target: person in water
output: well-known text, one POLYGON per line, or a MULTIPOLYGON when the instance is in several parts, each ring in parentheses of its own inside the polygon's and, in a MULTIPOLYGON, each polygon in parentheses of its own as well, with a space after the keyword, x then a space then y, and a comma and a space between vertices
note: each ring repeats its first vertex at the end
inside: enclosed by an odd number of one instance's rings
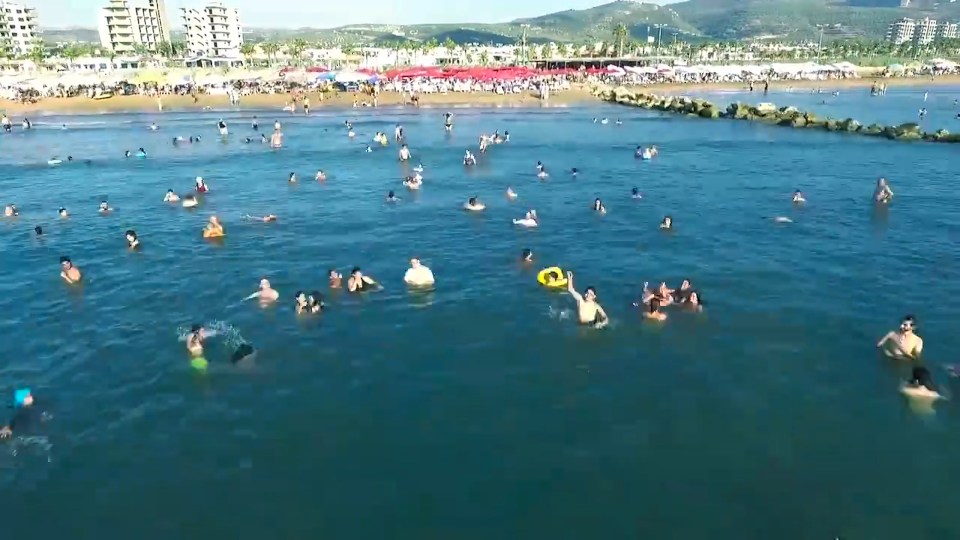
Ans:
POLYGON ((140 244, 137 233, 131 229, 125 232, 125 238, 127 242, 128 248, 132 250, 140 248, 140 244))
POLYGON ((191 194, 186 194, 182 199, 182 206, 185 208, 193 208, 198 206, 199 202, 195 195, 191 194))
POLYGON ((202 177, 198 176, 195 180, 195 189, 197 193, 206 193, 210 190, 202 177))
POLYGON ((261 222, 265 223, 274 222, 278 219, 276 215, 270 214, 263 216, 254 216, 247 214, 242 217, 248 220, 261 222))
POLYGON ((0 429, 0 440, 9 438, 13 436, 15 432, 23 430, 36 423, 38 419, 37 410, 34 397, 30 389, 19 389, 14 392, 13 400, 13 404, 15 411, 12 417, 0 429))
POLYGON ((927 368, 923 366, 916 366, 912 368, 911 377, 901 385, 901 392, 908 397, 913 399, 931 401, 943 398, 932 380, 932 376, 927 368))
POLYGON ((631 198, 636 199, 640 199, 642 198, 642 194, 640 193, 638 188, 634 187, 631 191, 631 198))
POLYGON ((801 191, 799 189, 795 191, 793 195, 792 200, 793 204, 798 204, 805 203, 806 201, 801 191))
POLYGON ((186 339, 186 347, 189 354, 194 358, 199 358, 203 356, 203 343, 207 336, 205 331, 200 324, 193 324, 191 330, 186 339))
POLYGON ((593 206, 593 210, 601 214, 605 214, 606 212, 605 206, 603 204, 600 198, 596 198, 594 203, 593 206))
POLYGON ((399 152, 399 160, 403 162, 408 161, 411 157, 411 153, 407 145, 403 144, 399 152))
POLYGON ((247 300, 256 298, 260 300, 261 303, 270 303, 279 299, 280 295, 277 290, 273 289, 268 279, 264 278, 260 280, 260 281, 258 290, 247 297, 247 300))
POLYGON ((533 263, 533 254, 532 249, 526 248, 522 250, 520 260, 524 263, 533 263))
POLYGON ((41 237, 43 234, 43 230, 41 226, 36 226, 34 229, 35 234, 37 237, 41 237))
POLYGON ((430 286, 435 284, 435 279, 431 270, 422 264, 419 258, 413 257, 410 261, 410 266, 404 276, 404 281, 407 285, 416 286, 430 286))
POLYGON ((506 191, 506 197, 509 199, 513 200, 517 199, 518 195, 512 188, 513 187, 508 187, 506 191))
POLYGON ((320 182, 325 181, 327 177, 323 170, 318 170, 315 176, 315 180, 320 181, 320 182))
POLYGON ((873 195, 874 202, 884 204, 891 202, 894 195, 885 178, 879 178, 873 195))
POLYGON ((216 237, 220 237, 224 236, 225 232, 224 228, 217 217, 218 216, 211 216, 208 221, 208 223, 205 227, 203 231, 203 236, 206 238, 216 237))
POLYGON ((338 273, 335 269, 330 269, 328 272, 329 287, 332 289, 342 289, 342 274, 338 273))
POLYGON ((65 218, 64 219, 69 217, 69 215, 66 208, 61 206, 58 210, 58 214, 61 218, 65 218))
POLYGON ((878 341, 877 347, 885 352, 888 356, 899 359, 912 360, 919 360, 923 347, 923 340, 915 332, 916 320, 913 315, 906 315, 903 319, 898 330, 889 332, 878 341))
POLYGON ((672 230, 672 218, 669 216, 665 216, 659 227, 662 230, 672 230))
POLYGON ((295 311, 297 314, 301 314, 305 312, 309 312, 309 307, 308 300, 306 294, 302 291, 297 291, 295 295, 295 311))
POLYGON ((348 292, 360 292, 367 289, 369 287, 374 287, 378 286, 377 282, 362 273, 360 267, 354 267, 348 280, 347 286, 348 292))
POLYGON ((661 303, 659 298, 653 297, 647 305, 647 309, 643 315, 646 320, 662 321, 666 320, 667 316, 666 314, 660 311, 661 303))
POLYGON ((389 203, 397 202, 400 200, 396 196, 393 190, 389 191, 386 198, 386 202, 391 202, 389 203))
POLYGON ((100 214, 107 214, 111 212, 113 210, 106 201, 102 201, 99 206, 99 210, 98 210, 100 214))
POLYGON ((16 205, 11 203, 5 207, 4 213, 5 217, 15 217, 19 216, 19 211, 16 206, 16 205))
POLYGON ((297 181, 297 177, 295 173, 294 172, 290 172, 288 178, 288 183, 296 183, 297 181))
POLYGON ((596 290, 591 286, 587 287, 582 295, 575 290, 573 272, 567 272, 567 291, 575 300, 577 304, 578 314, 578 319, 580 324, 592 326, 594 328, 602 328, 608 324, 608 318, 603 309, 597 301, 596 290))
POLYGON ((319 313, 325 309, 325 304, 322 296, 319 291, 312 291, 307 297, 307 302, 310 313, 319 313))
POLYGON ((464 208, 469 211, 481 211, 486 208, 484 204, 478 201, 477 197, 472 197, 464 204, 464 208))
POLYGON ((82 278, 82 275, 79 269, 73 264, 69 256, 60 256, 61 271, 60 275, 68 284, 75 284, 80 282, 82 278))
POLYGON ((167 190, 163 200, 165 202, 179 202, 180 198, 174 191, 172 188, 167 190))
POLYGON ((703 310, 703 302, 698 291, 691 290, 684 300, 682 304, 683 307, 689 310, 698 312, 703 310))

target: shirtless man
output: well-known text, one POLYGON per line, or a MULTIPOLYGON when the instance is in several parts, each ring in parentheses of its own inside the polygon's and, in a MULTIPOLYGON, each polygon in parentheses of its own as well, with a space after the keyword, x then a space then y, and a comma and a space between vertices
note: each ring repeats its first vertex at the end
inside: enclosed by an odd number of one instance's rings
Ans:
POLYGON ((82 279, 82 275, 78 268, 74 266, 70 258, 66 256, 61 256, 60 261, 62 270, 60 275, 67 283, 74 284, 78 283, 82 279))
POLYGON ((270 282, 265 278, 260 280, 259 291, 253 293, 246 298, 247 300, 257 298, 259 299, 261 303, 268 303, 273 302, 279 299, 279 292, 272 288, 270 282))
POLYGON ((897 359, 918 360, 923 348, 923 340, 913 332, 916 322, 914 316, 908 314, 902 321, 899 330, 889 332, 877 343, 877 347, 882 349, 887 355, 897 359))
POLYGON ((578 316, 580 324, 591 326, 598 329, 606 326, 608 322, 608 318, 603 309, 596 301, 597 297, 594 287, 587 287, 583 295, 577 292, 574 287, 572 272, 567 272, 567 291, 577 301, 578 316))
POLYGON ((203 341, 207 336, 202 326, 198 324, 194 324, 191 328, 191 332, 186 339, 186 347, 190 355, 195 358, 203 357, 203 341))
POLYGON ((328 273, 330 288, 333 289, 342 289, 342 275, 335 270, 331 268, 328 273))

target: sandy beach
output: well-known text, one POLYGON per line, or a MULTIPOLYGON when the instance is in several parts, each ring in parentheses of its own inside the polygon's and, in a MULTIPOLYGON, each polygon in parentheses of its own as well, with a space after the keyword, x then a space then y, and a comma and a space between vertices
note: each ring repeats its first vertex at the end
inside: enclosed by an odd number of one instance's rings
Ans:
MULTIPOLYGON (((84 97, 62 98, 46 98, 37 103, 20 103, 0 99, 0 109, 7 115, 84 113, 135 112, 155 112, 159 109, 157 97, 133 95, 96 100, 84 97)), ((960 76, 952 76, 927 77, 833 79, 825 81, 797 80, 771 82, 771 90, 810 89, 818 88, 839 89, 868 89, 877 81, 891 86, 929 86, 960 85, 960 76)), ((532 91, 519 94, 501 95, 490 93, 467 93, 421 94, 420 106, 435 107, 473 106, 520 107, 541 104, 539 99, 532 91)), ((196 99, 191 96, 165 95, 162 99, 164 111, 179 110, 225 109, 230 107, 227 95, 198 95, 196 99)), ((642 87, 652 93, 665 94, 682 94, 690 92, 729 91, 746 89, 746 83, 691 84, 673 83, 647 85, 642 87)), ((327 108, 352 108, 355 99, 368 102, 370 97, 360 94, 328 91, 322 98, 318 91, 305 94, 310 98, 312 110, 327 108)), ((242 97, 240 109, 281 109, 291 102, 290 94, 258 94, 242 97)), ((569 90, 552 94, 549 101, 551 105, 565 106, 595 100, 590 85, 578 84, 569 90)), ((405 104, 400 93, 382 92, 377 106, 396 106, 405 104)))

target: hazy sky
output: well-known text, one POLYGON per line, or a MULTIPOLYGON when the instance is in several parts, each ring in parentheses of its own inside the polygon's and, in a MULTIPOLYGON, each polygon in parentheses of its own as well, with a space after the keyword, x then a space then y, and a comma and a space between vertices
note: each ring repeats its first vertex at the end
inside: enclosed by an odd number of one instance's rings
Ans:
MULTIPOLYGON (((521 17, 535 16, 567 9, 581 9, 605 3, 611 0, 484 0, 364 0, 352 2, 293 0, 279 1, 259 0, 223 0, 224 5, 238 8, 244 25, 251 27, 330 27, 360 23, 403 24, 455 22, 502 22, 521 17)), ((108 4, 107 0, 14 0, 37 8, 41 27, 78 26, 96 28, 98 7, 108 4)), ((180 27, 176 8, 201 6, 210 2, 203 0, 167 0, 167 11, 173 28, 180 27)), ((132 5, 146 5, 147 0, 129 0, 132 5)), ((645 0, 652 3, 665 4, 668 0, 645 0)))

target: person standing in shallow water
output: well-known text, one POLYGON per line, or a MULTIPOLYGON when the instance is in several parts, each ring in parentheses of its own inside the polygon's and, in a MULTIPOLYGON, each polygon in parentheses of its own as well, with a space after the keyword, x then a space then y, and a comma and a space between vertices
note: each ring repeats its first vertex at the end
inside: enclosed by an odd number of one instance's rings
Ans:
POLYGON ((61 270, 60 276, 70 284, 75 284, 80 282, 82 278, 82 275, 79 269, 73 265, 72 260, 66 256, 60 256, 61 270))
POLYGON ((898 330, 889 332, 877 343, 877 348, 881 349, 887 356, 898 359, 913 360, 919 360, 923 347, 923 340, 915 332, 916 320, 913 315, 906 315, 903 319, 898 330))

